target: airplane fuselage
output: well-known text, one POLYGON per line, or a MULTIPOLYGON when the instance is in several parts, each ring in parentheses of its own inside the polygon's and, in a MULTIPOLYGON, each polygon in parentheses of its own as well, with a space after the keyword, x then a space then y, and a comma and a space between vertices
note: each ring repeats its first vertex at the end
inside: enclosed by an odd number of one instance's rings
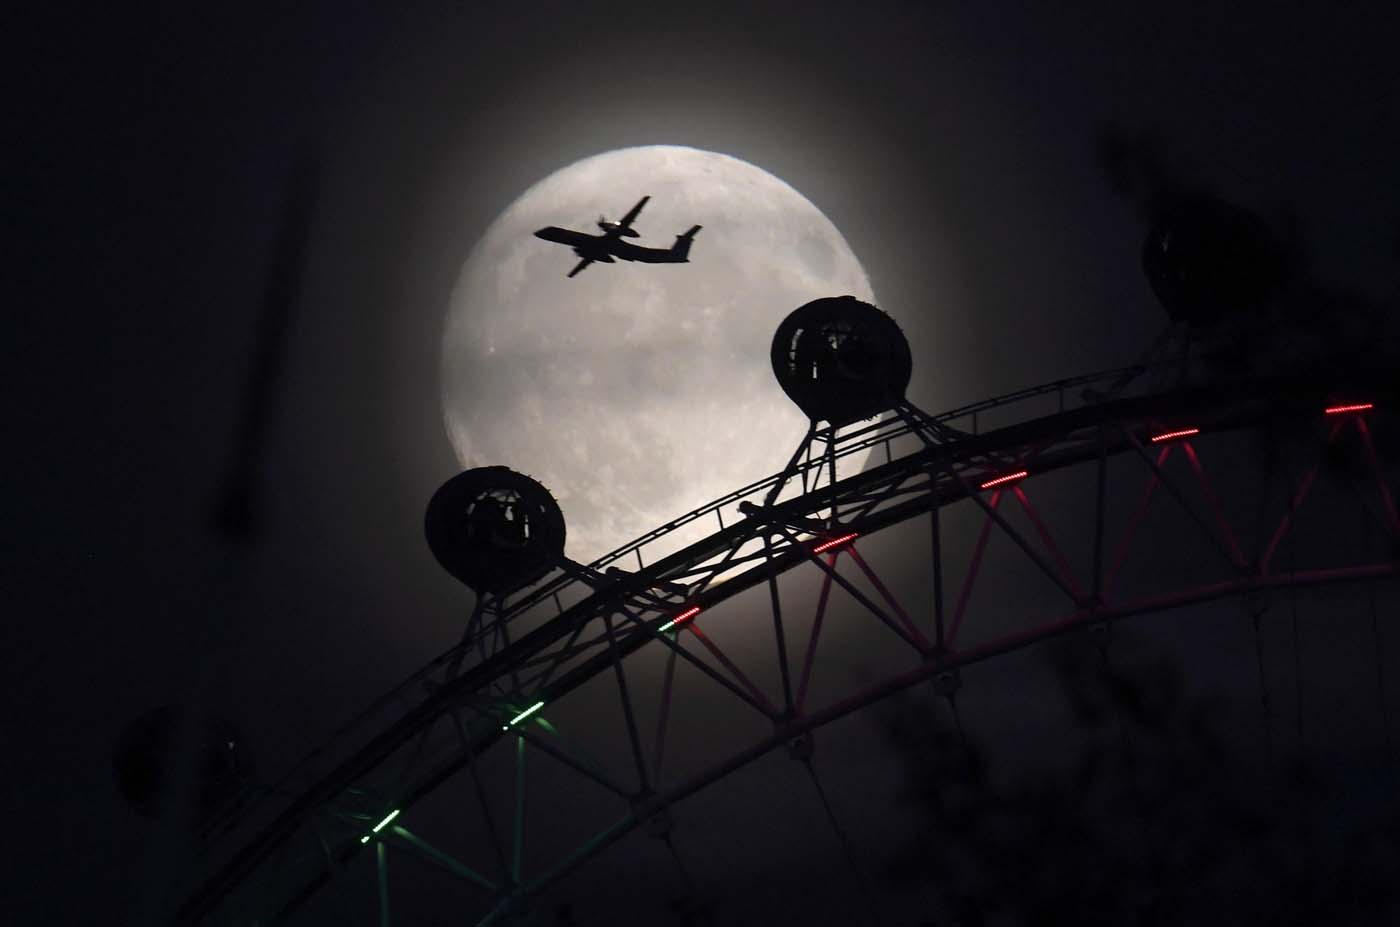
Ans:
POLYGON ((676 248, 654 248, 637 245, 611 234, 595 235, 551 226, 536 231, 535 236, 544 240, 572 246, 573 251, 580 257, 596 261, 611 263, 617 260, 632 262, 667 263, 687 262, 688 258, 676 248))
POLYGON ((582 261, 566 276, 573 277, 594 262, 613 263, 618 260, 630 262, 661 263, 687 263, 690 247, 701 226, 696 225, 677 237, 670 248, 644 247, 623 239, 639 236, 631 225, 650 197, 644 197, 617 223, 600 218, 598 225, 604 232, 596 235, 553 226, 542 228, 533 234, 540 239, 569 246, 582 261))

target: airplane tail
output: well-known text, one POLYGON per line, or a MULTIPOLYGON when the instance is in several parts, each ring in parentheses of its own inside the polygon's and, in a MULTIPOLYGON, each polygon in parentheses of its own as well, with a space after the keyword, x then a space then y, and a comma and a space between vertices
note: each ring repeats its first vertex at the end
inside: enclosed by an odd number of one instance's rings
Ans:
POLYGON ((673 260, 677 262, 687 262, 690 248, 695 236, 701 229, 702 225, 695 225, 683 234, 678 235, 670 253, 673 260))

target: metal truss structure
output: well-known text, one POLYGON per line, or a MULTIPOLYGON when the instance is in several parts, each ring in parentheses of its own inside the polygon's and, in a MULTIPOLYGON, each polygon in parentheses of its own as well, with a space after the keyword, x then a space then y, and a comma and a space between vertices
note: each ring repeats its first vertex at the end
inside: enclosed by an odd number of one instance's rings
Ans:
POLYGON ((530 590, 478 600, 464 640, 382 698, 217 838, 206 876, 180 910, 184 923, 281 923, 319 892, 335 892, 373 870, 378 921, 388 925, 394 906, 389 856, 414 856, 461 883, 478 908, 461 916, 483 924, 511 919, 543 891, 629 832, 642 827, 669 841, 667 808, 767 753, 786 747, 805 760, 813 730, 926 679, 951 693, 961 668, 1078 628, 1106 629, 1120 619, 1235 596, 1259 609, 1274 589, 1396 577, 1400 570, 1395 463, 1384 451, 1400 396, 1393 377, 1352 369, 1342 378, 1246 380, 1125 395, 1122 370, 1059 382, 931 417, 905 403, 880 420, 838 430, 813 428, 784 471, 695 510, 586 567, 567 564, 530 590), (526 758, 543 754, 592 790, 609 822, 554 859, 526 865, 538 822, 526 814, 526 758), (833 697, 822 683, 823 624, 840 599, 900 654, 877 679, 833 697), (738 746, 667 768, 681 665, 694 685, 708 686, 733 715, 738 746), (450 786, 471 795, 492 865, 472 865, 424 838, 434 794, 450 786), (923 517, 925 591, 909 595, 887 583, 875 536, 923 517), (1377 544, 1298 543, 1303 515, 1328 492, 1350 500, 1377 544), (609 720, 623 748, 589 743, 587 731, 558 719, 587 684, 611 687, 609 720), (1012 562, 1049 592, 1022 615, 979 608, 978 598, 1012 562), (716 523, 709 537, 651 562, 647 553, 673 531, 703 518, 716 523), (764 639, 765 667, 725 645, 737 627, 764 639), (516 770, 511 794, 488 794, 486 764, 516 770), (837 480, 836 460, 866 451, 876 459, 863 473, 837 480), (816 609, 796 620, 791 582, 810 584, 816 609))

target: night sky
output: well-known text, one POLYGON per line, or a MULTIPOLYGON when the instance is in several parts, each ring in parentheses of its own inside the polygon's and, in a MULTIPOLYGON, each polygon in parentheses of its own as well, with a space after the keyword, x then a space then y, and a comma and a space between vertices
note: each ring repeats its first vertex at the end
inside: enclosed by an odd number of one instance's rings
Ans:
MULTIPOLYGON (((1296 244, 1299 275, 1368 306, 1394 307, 1400 239, 1400 87, 1394 56, 1400 31, 1387 5, 874 3, 547 3, 146 5, 138 10, 28 11, 10 18, 17 48, 5 207, 9 284, 5 566, 6 777, 14 879, 3 906, 11 923, 129 923, 163 891, 155 829, 121 802, 110 767, 113 744, 127 721, 160 704, 200 700, 240 725, 262 772, 272 777, 377 694, 456 641, 472 596, 435 565, 421 535, 429 495, 458 469, 441 424, 437 370, 444 310, 459 268, 488 223, 532 183, 578 158, 624 146, 672 142, 750 160, 800 190, 838 226, 914 347, 911 400, 931 413, 1036 383, 1134 362, 1167 321, 1140 271, 1143 204, 1117 191, 1101 156, 1106 136, 1136 139, 1179 183, 1219 193, 1255 210, 1296 244), (291 306, 267 341, 263 309, 296 165, 314 163, 315 194, 291 306), (254 395, 267 403, 252 462, 251 534, 236 542, 212 529, 254 395), (270 379, 258 352, 278 345, 270 379)), ((1003 722, 1058 665, 1050 650, 983 677, 996 696, 965 709, 988 757, 1048 782, 1073 723, 1003 722)), ((848 877, 828 831, 788 836, 809 848, 719 889, 694 860, 717 923, 745 923, 776 896, 767 923, 821 916, 800 886, 848 877)), ((1152 631, 1144 621, 1136 660, 1161 659, 1202 705, 1255 671, 1246 636, 1224 651, 1215 632, 1152 631)), ((832 732, 833 799, 862 778, 892 783, 905 760, 889 733, 917 706, 903 703, 832 732), (863 767, 838 740, 889 753, 863 767)), ((764 803, 762 778, 750 769, 714 804, 726 813, 687 818, 698 845, 746 839, 748 810, 764 803)), ((579 923, 629 923, 625 895, 568 885, 579 923)), ((1340 650, 1311 668, 1322 690, 1341 690, 1360 672, 1340 650)), ((1333 748, 1343 773, 1367 767, 1375 728, 1333 748)), ((897 841, 872 824, 855 838, 873 873, 897 841)), ((849 883, 821 904, 860 906, 849 883)), ((915 923, 913 907, 886 912, 886 923, 915 923)))

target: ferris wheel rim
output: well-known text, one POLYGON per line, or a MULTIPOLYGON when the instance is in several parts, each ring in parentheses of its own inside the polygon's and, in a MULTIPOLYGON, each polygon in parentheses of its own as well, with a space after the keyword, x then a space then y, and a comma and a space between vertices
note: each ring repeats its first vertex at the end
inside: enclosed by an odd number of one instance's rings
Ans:
MULTIPOLYGON (((1010 438, 1026 439, 1026 435, 1063 431, 1066 423, 1100 424, 1138 416, 1153 411, 1182 410, 1207 401, 1217 395, 1213 389, 1192 393, 1177 392, 1130 398, 1042 417, 976 436, 958 444, 926 449, 840 481, 839 485, 858 484, 862 481, 874 482, 882 471, 891 472, 896 469, 928 465, 929 461, 947 456, 955 449, 960 449, 968 455, 983 453, 988 449, 1009 443, 1010 438)), ((472 689, 466 680, 479 670, 484 674, 484 664, 470 670, 435 693, 389 729, 401 731, 401 736, 386 747, 380 740, 391 731, 386 731, 310 787, 243 850, 252 854, 246 858, 252 865, 281 842, 277 835, 288 836, 301 821, 304 811, 330 799, 337 791, 326 784, 332 780, 352 781, 373 765, 359 758, 369 756, 371 746, 381 759, 423 727, 417 720, 427 723, 437 716, 442 705, 450 701, 455 694, 472 689), (270 836, 274 839, 270 844, 265 839, 270 836), (254 851, 260 845, 263 852, 254 851)), ((715 533, 637 573, 621 578, 610 593, 617 596, 636 589, 664 576, 668 566, 683 562, 692 549, 714 544, 721 536, 735 538, 753 530, 753 526, 741 522, 715 533)), ((1235 394, 1234 402, 1262 399, 1268 410, 1282 403, 1300 401, 1317 395, 1317 384, 1312 380, 1282 380, 1254 381, 1235 394), (1283 388, 1285 384, 1292 384, 1292 389, 1283 388)), ((200 890, 182 906, 182 917, 196 921, 248 872, 243 866, 230 866, 203 884, 200 890), (232 873, 231 868, 245 871, 232 873)), ((870 699, 823 721, 812 721, 803 731, 820 726, 916 683, 921 679, 950 668, 995 657, 1004 651, 993 654, 968 656, 962 655, 951 656, 913 672, 916 678, 899 685, 888 693, 870 699)), ((565 623, 563 614, 545 627, 557 625, 566 632, 573 622, 584 623, 606 606, 602 590, 569 610, 578 614, 565 623)), ((801 503, 820 509, 836 487, 829 487, 779 504, 775 509, 787 506, 794 510, 802 509, 801 503)), ((747 755, 757 748, 754 759, 784 742, 785 738, 776 734, 762 741, 767 746, 747 748, 739 754, 747 755)), ((922 507, 875 526, 872 534, 926 512, 929 507, 922 507)), ((1220 421, 1222 428, 1239 428, 1260 420, 1263 416, 1251 416, 1243 420, 1232 420, 1227 416, 1220 421)), ((1376 398, 1396 399, 1396 393, 1392 384, 1372 384, 1376 398)), ((1400 567, 1391 564, 1380 567, 1374 576, 1336 577, 1332 579, 1395 576, 1400 567)), ((1075 627, 1093 623, 1097 620, 1119 620, 1125 616, 1086 617, 1078 621, 1075 627)), ((405 806, 436 788, 441 782, 434 781, 415 793, 405 806)), ((1084 459, 1082 455, 1045 469, 1049 470, 1075 465, 1084 459)), ((514 642, 523 647, 522 654, 536 652, 549 644, 541 644, 533 652, 525 645, 531 634, 514 642)), ((1034 644, 1050 635, 1037 635, 1017 645, 1017 649, 1034 644)), ((665 807, 692 793, 693 789, 666 801, 650 813, 665 807)), ((748 587, 728 589, 716 602, 724 601, 748 587)), ((1243 587, 1218 594, 1222 596, 1242 593, 1248 590, 1243 587)), ((809 719, 822 717, 830 707, 803 717, 809 719)), ((646 818, 639 816, 623 833, 629 831, 646 818)), ((455 768, 442 771, 441 780, 455 772, 455 768)), ((803 561, 795 560, 792 564, 783 568, 782 573, 803 561)), ((1287 577, 1287 584, 1296 583, 1297 575, 1287 577)), ((239 851, 231 864, 244 854, 239 851)), ((1051 633, 1063 633, 1068 627, 1051 633)), ((438 664, 439 658, 429 665, 438 664)), ((794 728, 794 734, 802 731, 794 728)))

